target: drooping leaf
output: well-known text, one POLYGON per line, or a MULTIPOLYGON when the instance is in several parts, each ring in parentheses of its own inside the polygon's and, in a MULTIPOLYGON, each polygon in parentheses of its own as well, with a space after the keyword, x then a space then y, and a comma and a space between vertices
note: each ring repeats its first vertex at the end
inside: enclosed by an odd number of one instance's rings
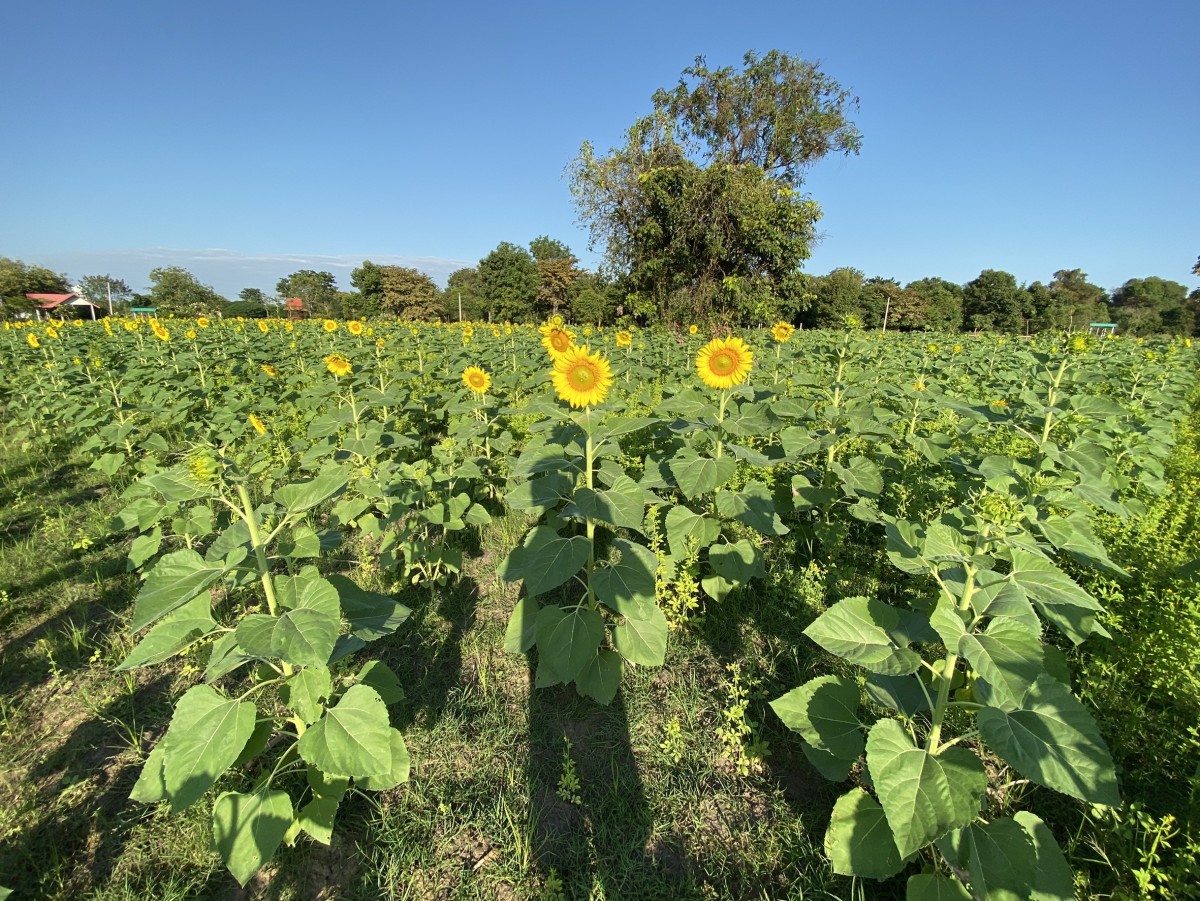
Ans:
POLYGON ((211 615, 211 602, 207 593, 202 593, 160 620, 143 638, 124 660, 115 668, 119 671, 159 663, 173 656, 196 641, 212 632, 217 626, 211 615))
POLYGON ((365 590, 346 577, 336 575, 329 577, 328 582, 336 588, 341 609, 350 626, 351 634, 365 641, 373 641, 391 634, 407 619, 411 612, 409 608, 385 595, 365 590))
POLYGON ((661 666, 664 660, 669 629, 665 614, 652 602, 641 610, 625 612, 625 619, 614 628, 613 643, 620 656, 632 663, 648 666, 661 666))
POLYGON ((592 573, 591 584, 601 602, 616 612, 624 614, 641 610, 655 601, 658 560, 652 551, 640 545, 622 538, 613 540, 612 547, 620 556, 616 562, 605 562, 597 566, 592 573))
POLYGON ((214 843, 226 866, 241 885, 245 885, 250 879, 276 852, 293 820, 293 807, 288 795, 281 791, 267 791, 248 794, 232 792, 221 794, 213 809, 214 843))
POLYGON ((168 729, 164 736, 163 781, 173 812, 183 810, 199 799, 234 762, 252 734, 257 713, 253 703, 224 697, 207 684, 198 684, 186 691, 177 704, 168 729))
POLYGON ((165 616, 194 598, 224 575, 227 569, 223 561, 213 564, 207 562, 194 550, 184 549, 166 555, 159 560, 150 571, 136 599, 130 630, 135 633, 165 616))
POLYGON ((627 475, 621 475, 608 489, 596 490, 583 485, 576 489, 571 502, 563 510, 564 515, 575 515, 612 526, 633 529, 638 531, 642 530, 645 507, 645 495, 643 489, 627 475))
POLYGON ((530 531, 522 545, 513 549, 500 568, 499 573, 505 581, 524 580, 527 594, 532 597, 546 592, 568 581, 585 565, 591 552, 591 541, 585 536, 564 537, 548 525, 537 525, 530 531))
POLYGON ((776 511, 774 499, 769 488, 763 483, 753 480, 748 482, 742 490, 736 493, 724 490, 718 491, 716 497, 717 510, 722 517, 739 520, 765 535, 786 535, 789 530, 782 522, 776 511))
POLYGON ((736 585, 748 583, 753 577, 766 577, 766 567, 761 553, 758 548, 747 539, 743 538, 736 542, 714 545, 709 549, 709 562, 715 572, 727 581, 736 585))
POLYGON ((707 547, 719 537, 721 529, 720 522, 711 517, 697 514, 685 506, 675 506, 667 513, 664 522, 664 527, 671 555, 677 558, 683 558, 686 554, 690 542, 699 550, 707 547))
POLYGON ((536 624, 538 609, 538 602, 530 597, 523 597, 518 601, 510 618, 506 631, 503 647, 508 653, 521 654, 525 653, 536 643, 537 628, 536 624))
POLYGON ((582 695, 589 697, 606 707, 614 698, 620 685, 623 669, 621 656, 612 650, 601 648, 596 651, 594 656, 575 677, 577 691, 582 695))
POLYGON ((900 871, 904 865, 882 807, 874 798, 860 788, 854 788, 835 803, 824 843, 825 851, 836 874, 881 880, 887 879, 900 871))
POLYGON ((867 739, 867 764, 875 789, 893 832, 899 852, 906 857, 952 830, 968 825, 979 813, 981 797, 987 786, 987 775, 977 757, 962 747, 949 747, 936 756, 917 746, 897 720, 883 719, 873 724, 867 739))
POLYGON ((1037 856, 1030 836, 1012 819, 1001 819, 983 825, 974 823, 947 836, 938 842, 939 849, 953 866, 968 873, 972 896, 990 901, 1027 901, 1032 895, 1034 878, 1037 870, 1037 856))
POLYGON ((346 487, 348 479, 344 470, 338 466, 329 466, 321 471, 316 478, 306 482, 292 483, 283 486, 276 490, 273 496, 275 501, 284 507, 289 515, 299 514, 316 506, 340 493, 346 487))
POLYGON ((699 455, 694 449, 686 447, 676 453, 668 462, 668 466, 680 489, 689 500, 693 500, 718 488, 728 482, 735 473, 737 465, 735 459, 731 457, 716 458, 699 455))
POLYGON ((569 681, 575 678, 592 659, 604 636, 604 623, 599 613, 582 607, 577 607, 567 611, 554 605, 547 605, 539 611, 537 623, 537 644, 540 661, 562 677, 562 681, 569 681))
POLYGON ((307 730, 297 743, 301 758, 325 773, 355 777, 386 776, 392 768, 389 719, 386 706, 377 692, 368 686, 356 684, 350 687, 334 706, 326 710, 325 715, 307 730))
POLYGON ((1017 548, 1012 548, 1012 569, 1008 578, 1021 587, 1046 618, 1076 644, 1080 644, 1091 634, 1108 635, 1096 621, 1096 616, 1102 609, 1101 605, 1073 580, 1042 555, 1017 548))
POLYGON ((388 730, 387 737, 390 760, 389 766, 385 773, 355 778, 356 784, 363 789, 374 791, 387 791, 409 780, 410 772, 410 757, 400 732, 393 728, 388 730))
POLYGON ((386 663, 378 660, 373 660, 366 663, 355 677, 355 682, 373 687, 387 705, 398 703, 405 698, 405 692, 398 676, 386 663))
POLYGON ((972 901, 972 895, 956 878, 930 873, 922 873, 911 876, 906 885, 906 901, 972 901))
POLYGON ((978 728, 985 741, 1017 771, 1032 781, 1088 802, 1116 806, 1119 798, 1113 760, 1093 718, 1067 687, 1049 675, 1043 675, 1023 694, 1019 709, 1007 711, 994 707, 985 707, 977 713, 978 728))
POLYGON ((860 690, 857 683, 840 676, 827 675, 815 678, 771 702, 770 706, 789 728, 800 733, 813 747, 830 752, 838 758, 855 760, 865 749, 864 727, 857 714, 860 703, 860 690))
POLYGON ((308 667, 324 666, 328 663, 338 637, 341 625, 340 617, 331 614, 326 610, 307 607, 286 610, 277 620, 272 631, 271 647, 273 654, 286 662, 297 666, 308 667))
POLYGON ((830 608, 804 630, 805 635, 829 652, 863 666, 872 672, 888 675, 905 675, 916 671, 920 666, 920 657, 916 652, 898 645, 889 632, 900 626, 900 617, 896 609, 876 599, 853 597, 841 601, 830 608))
POLYGON ((320 718, 324 709, 324 704, 332 694, 332 682, 329 670, 325 665, 308 666, 289 677, 281 686, 281 697, 284 703, 299 716, 307 724, 312 724, 320 718))
POLYGON ((1034 848, 1037 859, 1032 891, 1029 897, 1033 901, 1072 901, 1075 897, 1073 873, 1062 851, 1049 827, 1035 815, 1026 811, 1018 811, 1013 818, 1029 836, 1034 848))

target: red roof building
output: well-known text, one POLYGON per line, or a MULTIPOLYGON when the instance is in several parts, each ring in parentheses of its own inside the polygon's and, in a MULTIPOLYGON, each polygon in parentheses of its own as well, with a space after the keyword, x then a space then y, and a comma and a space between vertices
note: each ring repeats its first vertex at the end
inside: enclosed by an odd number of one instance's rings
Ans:
POLYGON ((310 317, 311 313, 305 306, 302 298, 287 298, 284 305, 289 319, 305 319, 310 317))
POLYGON ((40 320, 43 310, 48 318, 53 311, 58 311, 60 316, 64 311, 62 307, 88 308, 91 319, 95 320, 97 307, 85 298, 75 293, 62 294, 40 293, 27 293, 25 297, 38 303, 34 311, 40 320))

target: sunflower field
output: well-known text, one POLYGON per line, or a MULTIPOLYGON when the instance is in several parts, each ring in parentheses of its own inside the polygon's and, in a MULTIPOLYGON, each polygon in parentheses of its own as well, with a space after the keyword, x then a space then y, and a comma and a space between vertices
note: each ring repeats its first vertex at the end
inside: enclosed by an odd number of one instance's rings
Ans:
POLYGON ((27 897, 382 897, 445 898, 955 898, 1196 897, 1200 720, 1197 496, 1200 492, 1199 356, 1188 340, 794 331, 786 322, 741 334, 500 324, 199 319, 5 323, 0 342, 4 364, 0 621, 0 736, 11 760, 0 780, 0 882, 27 897))

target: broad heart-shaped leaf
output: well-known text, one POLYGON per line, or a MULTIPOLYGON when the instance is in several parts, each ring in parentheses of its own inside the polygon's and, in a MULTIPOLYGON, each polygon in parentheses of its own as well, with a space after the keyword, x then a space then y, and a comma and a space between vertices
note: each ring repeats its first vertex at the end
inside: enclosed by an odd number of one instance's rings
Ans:
POLYGON ((771 702, 770 706, 789 728, 800 733, 813 747, 830 752, 838 758, 855 760, 865 749, 864 728, 857 715, 860 702, 860 688, 856 682, 837 675, 827 675, 815 678, 771 702))
POLYGON ((642 488, 626 475, 621 475, 608 489, 596 490, 583 485, 576 489, 571 503, 562 510, 565 515, 575 515, 616 527, 622 527, 641 531, 644 524, 645 494, 642 488))
POLYGON ((977 713, 977 724, 982 737, 992 749, 1023 775, 1032 781, 1088 802, 1114 806, 1120 803, 1113 761, 1096 724, 1087 710, 1064 685, 1048 675, 1042 675, 1026 692, 1020 701, 1020 709, 1009 711, 987 706, 977 713))
POLYGON ((503 647, 507 652, 517 654, 525 653, 536 643, 536 622, 538 610, 538 602, 530 597, 523 597, 518 601, 510 618, 506 631, 503 647))
POLYGON ((338 494, 346 487, 348 479, 344 470, 339 466, 331 465, 326 468, 310 481, 285 485, 274 491, 274 500, 284 507, 289 515, 298 514, 314 507, 338 494))
POLYGON ((320 718, 324 709, 324 704, 332 694, 332 683, 329 669, 324 666, 309 666, 289 677, 281 686, 281 697, 285 705, 297 714, 307 724, 311 724, 320 718))
POLYGON ((168 729, 161 740, 163 747, 163 783, 174 813, 183 810, 199 799, 236 760, 254 730, 256 711, 254 703, 226 698, 208 685, 200 684, 192 687, 182 696, 177 704, 168 729))
POLYGON ((665 615, 656 605, 650 604, 641 610, 627 612, 623 621, 614 628, 613 643, 620 656, 632 663, 648 666, 661 666, 664 661, 669 628, 665 615))
POLYGON ((250 879, 276 852, 293 820, 293 809, 290 797, 283 791, 268 791, 249 794, 225 793, 218 798, 213 811, 214 843, 226 866, 241 885, 245 885, 250 879))
POLYGON ((593 657, 575 677, 577 693, 591 698, 606 707, 614 698, 620 685, 623 667, 621 655, 609 649, 599 648, 593 657))
POLYGON ((591 542, 586 536, 564 537, 548 525, 538 525, 531 530, 521 545, 513 549, 500 567, 499 573, 505 581, 524 580, 527 595, 533 597, 555 588, 571 579, 588 561, 592 546, 591 542))
POLYGON ((360 778, 366 776, 386 776, 392 768, 389 718, 385 704, 375 690, 365 685, 357 684, 350 687, 334 707, 327 709, 324 716, 307 730, 297 743, 300 757, 323 772, 360 778))
POLYGON ((272 634, 272 653, 284 661, 299 666, 323 666, 328 663, 338 637, 341 625, 340 617, 331 614, 326 610, 304 607, 285 611, 276 621, 272 634))
POLYGON ((376 690, 386 705, 398 703, 405 698, 405 693, 399 678, 387 664, 379 660, 373 660, 367 662, 355 677, 357 683, 368 685, 376 690))
POLYGON ((168 615, 155 625, 116 669, 120 671, 162 662, 214 630, 217 626, 211 615, 211 600, 207 593, 202 593, 168 615))
POLYGON ((813 747, 801 737, 800 739, 801 748, 808 762, 828 781, 838 783, 845 781, 848 777, 855 761, 839 758, 828 752, 813 747))
POLYGON ((321 577, 315 567, 307 566, 298 576, 273 576, 273 583, 280 604, 285 608, 294 609, 302 608, 320 610, 340 618, 341 612, 338 588, 331 582, 321 577))
POLYGON ((195 550, 183 549, 166 555, 159 560, 150 571, 137 597, 130 627, 131 632, 135 633, 158 620, 194 598, 220 578, 228 570, 223 562, 208 563, 195 550))
POLYGON ((1037 855, 1031 836, 1013 819, 1001 819, 984 825, 972 824, 946 836, 938 842, 938 848, 955 869, 968 872, 972 896, 989 901, 1028 901, 1032 896, 1038 863, 1037 855))
POLYGON ((1058 549, 1069 554, 1086 565, 1098 567, 1118 576, 1128 577, 1129 573, 1114 563, 1098 540, 1086 516, 1082 514, 1074 514, 1068 517, 1051 516, 1037 524, 1043 535, 1058 549))
POLYGON ((984 632, 964 635, 959 641, 958 650, 986 683, 984 694, 987 702, 1005 709, 1015 709, 1026 691, 1045 671, 1043 660, 1043 646, 1038 636, 1029 632, 1022 623, 1005 618, 992 621, 984 632))
POLYGON ((265 659, 275 656, 272 639, 275 626, 279 618, 268 614, 248 614, 239 621, 234 632, 238 646, 249 657, 265 659))
POLYGON ((141 484, 150 487, 170 503, 185 502, 211 496, 212 490, 209 486, 198 484, 182 466, 155 473, 142 479, 141 484))
POLYGON ((881 719, 872 726, 866 744, 868 768, 876 791, 894 835, 899 852, 906 857, 952 830, 967 825, 979 814, 981 796, 987 787, 987 776, 980 761, 969 750, 952 746, 936 756, 917 746, 897 720, 881 719))
POLYGON ((408 780, 410 773, 410 757, 401 733, 392 727, 387 734, 390 756, 390 767, 385 773, 355 778, 356 784, 361 788, 374 791, 386 791, 408 780))
POLYGON ((895 676, 871 674, 866 681, 865 689, 869 697, 880 706, 893 709, 906 716, 911 717, 931 709, 931 694, 917 675, 895 676))
POLYGON ((561 681, 568 682, 575 678, 592 659, 604 636, 604 621, 598 612, 579 607, 566 611, 555 605, 547 605, 539 611, 537 622, 537 644, 540 663, 561 677, 561 681))
POLYGON ((671 555, 676 558, 682 558, 687 554, 689 543, 694 542, 697 549, 701 550, 709 546, 719 537, 721 529, 720 522, 711 517, 697 514, 685 506, 675 506, 665 516, 664 527, 671 555))
POLYGON ((594 569, 591 578, 592 587, 601 602, 616 612, 627 615, 654 605, 656 594, 656 575, 658 560, 654 553, 647 548, 622 538, 617 538, 611 544, 621 557, 615 562, 603 562, 594 569))
POLYGON ((866 457, 857 456, 849 459, 849 465, 845 466, 833 461, 830 468, 837 476, 845 492, 852 496, 878 499, 883 489, 883 478, 878 466, 866 457))
POLYGON ((541 513, 555 506, 561 501, 570 497, 572 493, 573 479, 564 472, 553 472, 531 479, 516 486, 505 495, 505 503, 512 509, 528 510, 535 513, 541 513))
POLYGON ((722 486, 732 478, 737 468, 736 460, 731 457, 714 458, 700 455, 692 448, 686 447, 676 453, 667 463, 680 489, 689 500, 693 500, 722 486))
POLYGON ((970 893, 956 878, 934 874, 923 873, 910 876, 906 886, 906 901, 973 901, 970 893))
POLYGON ((716 496, 717 510, 722 517, 739 520, 765 535, 785 535, 789 530, 783 524, 776 512, 775 504, 770 489, 759 481, 749 481, 741 491, 737 493, 724 490, 719 491, 716 496))
POLYGON ((1014 813, 1014 819, 1030 836, 1037 858, 1031 901, 1073 901, 1075 895, 1072 871, 1049 827, 1035 815, 1026 811, 1014 813))
POLYGON ((341 609, 350 626, 351 634, 365 641, 370 641, 390 635, 407 619, 411 612, 409 608, 385 595, 365 590, 346 577, 335 574, 327 580, 336 588, 341 609))
POLYGON ((716 545, 712 546, 709 551, 709 562, 715 572, 728 581, 734 584, 744 584, 756 577, 765 577, 766 570, 761 553, 758 548, 747 539, 743 538, 736 542, 716 545))
POLYGON ((1104 609, 1095 599, 1043 555, 1018 548, 1012 548, 1012 569, 1008 578, 1024 590, 1043 615, 1075 644, 1080 644, 1091 634, 1108 635, 1096 622, 1096 614, 1104 609))
POLYGON ((168 796, 163 775, 163 762, 165 754, 165 743, 160 739, 148 756, 139 777, 130 794, 129 799, 135 801, 147 804, 152 804, 167 800, 168 796))
POLYGON ((901 619, 898 611, 881 601, 862 597, 853 597, 841 601, 830 608, 804 630, 805 635, 829 652, 860 665, 873 672, 889 675, 905 675, 915 672, 920 666, 921 659, 916 652, 899 646, 890 633, 900 625, 901 619))
POLYGON ((881 880, 892 877, 903 868, 904 864, 882 808, 878 802, 862 789, 856 787, 835 802, 824 843, 825 851, 836 874, 881 880))

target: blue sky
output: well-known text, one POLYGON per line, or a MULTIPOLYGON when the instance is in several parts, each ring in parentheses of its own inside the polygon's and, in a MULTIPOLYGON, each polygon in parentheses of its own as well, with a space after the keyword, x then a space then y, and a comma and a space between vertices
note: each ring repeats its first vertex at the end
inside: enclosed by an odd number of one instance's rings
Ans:
POLYGON ((577 219, 563 171, 585 140, 607 149, 698 54, 714 66, 739 64, 744 51, 777 49, 813 60, 860 98, 861 155, 818 162, 805 186, 826 212, 808 271, 819 274, 844 265, 903 281, 934 275, 965 283, 985 268, 1008 269, 1021 281, 1049 280, 1058 268, 1080 268, 1110 290, 1130 278, 1157 275, 1197 287, 1190 270, 1200 251, 1200 116, 1197 112, 1200 5, 1196 0, 941 2, 652 3, 495 3, 43 2, 11 5, 0 74, 7 130, 0 147, 0 254, 81 275, 109 272, 141 290, 154 266, 182 265, 231 298, 248 285, 272 292, 277 279, 300 268, 329 269, 347 289, 350 269, 364 259, 418 266, 442 283, 451 270, 477 262, 501 241, 524 243, 543 233, 566 241, 588 266, 598 262, 577 219))

